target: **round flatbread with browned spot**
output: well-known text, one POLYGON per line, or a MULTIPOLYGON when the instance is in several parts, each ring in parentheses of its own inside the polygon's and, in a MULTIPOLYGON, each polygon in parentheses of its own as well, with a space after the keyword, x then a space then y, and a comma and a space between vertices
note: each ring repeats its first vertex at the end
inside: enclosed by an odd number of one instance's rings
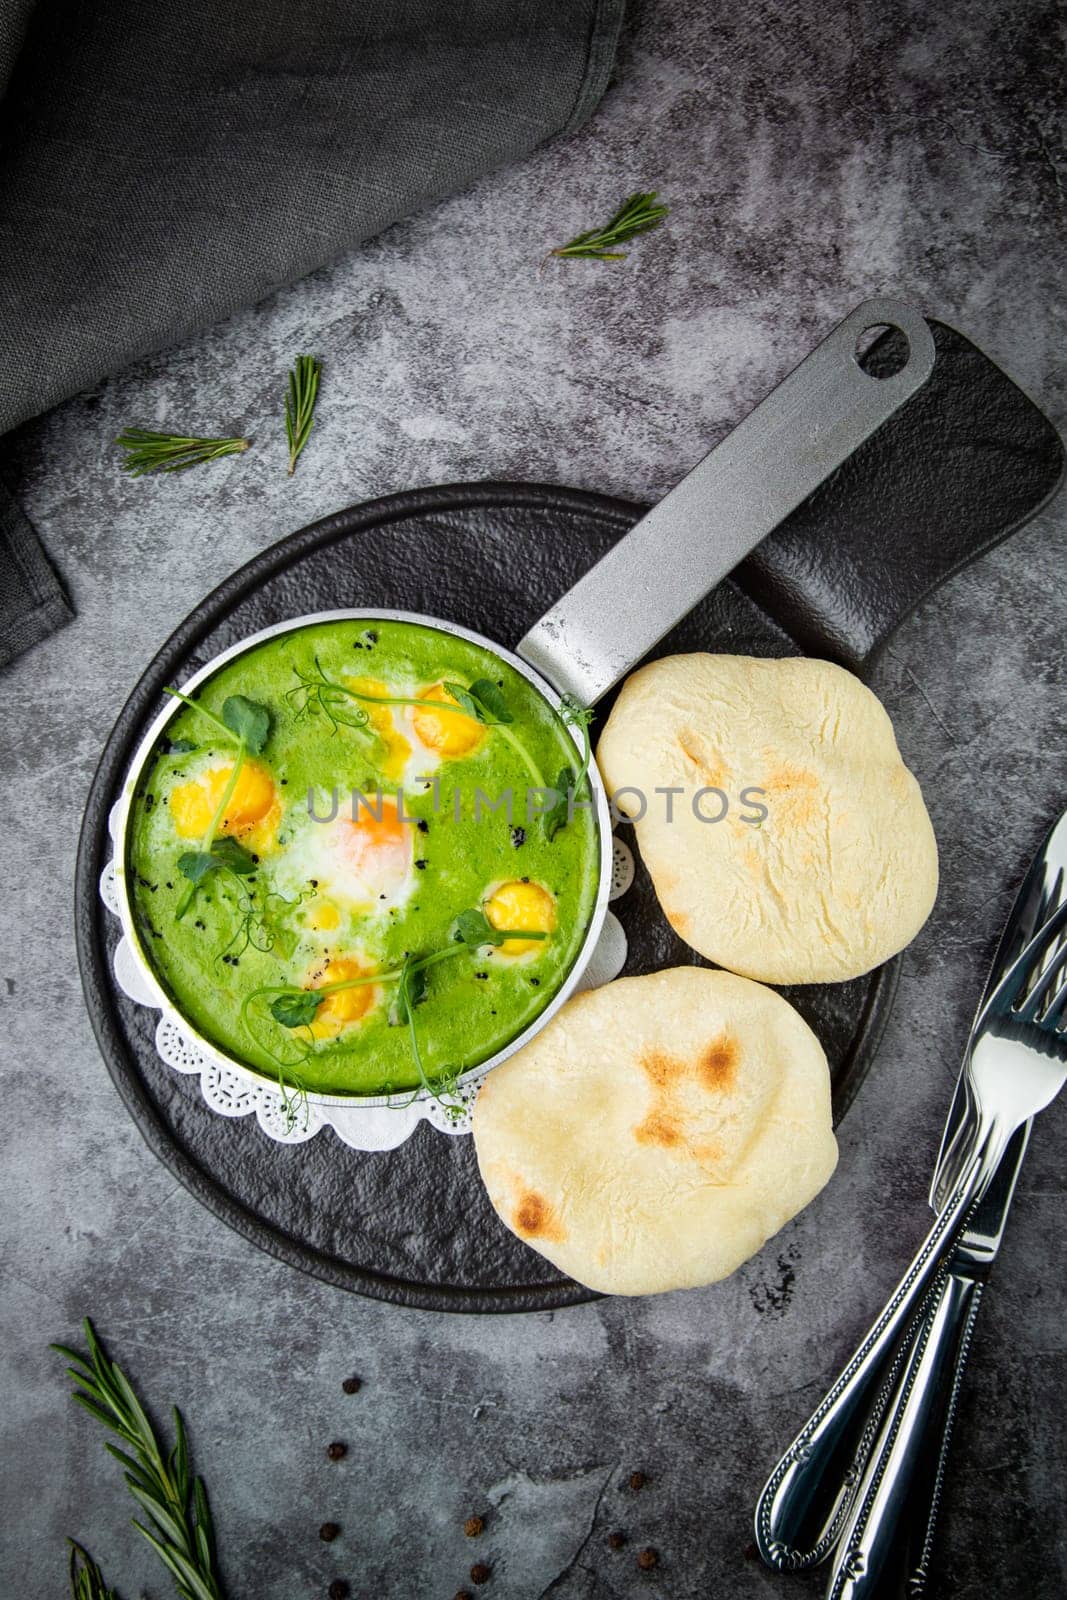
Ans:
POLYGON ((621 690, 598 745, 597 763, 621 813, 633 819, 638 844, 666 916, 679 935, 705 958, 766 983, 842 982, 868 972, 908 945, 930 914, 938 883, 937 845, 919 786, 901 758, 889 717, 877 697, 850 672, 825 661, 693 654, 659 659, 633 673, 621 690))
POLYGON ((705 1284, 728 1275, 809 1202, 830 1177, 836 1163, 827 1063, 819 1042, 795 1009, 775 991, 731 973, 687 966, 617 981, 572 998, 529 1044, 488 1076, 474 1109, 474 1136, 481 1175, 495 1209, 511 1230, 579 1282, 606 1293, 641 1294, 705 1284))

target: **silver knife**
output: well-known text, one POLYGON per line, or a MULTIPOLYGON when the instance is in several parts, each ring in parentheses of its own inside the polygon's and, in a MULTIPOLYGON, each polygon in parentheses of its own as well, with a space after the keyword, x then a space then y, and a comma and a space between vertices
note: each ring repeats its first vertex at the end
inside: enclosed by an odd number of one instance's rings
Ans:
MULTIPOLYGON (((963 1373, 986 1279, 1000 1247, 1031 1129, 1028 1123, 1019 1129, 1008 1145, 991 1186, 965 1226, 916 1329, 837 1547, 827 1593, 831 1600, 916 1600, 924 1594, 963 1373)), ((1047 835, 1016 898, 971 1037, 981 1032, 986 1001, 996 984, 1063 897, 1067 875, 1067 813, 1047 835)), ((932 1206, 945 1185, 952 1193, 951 1167, 966 1160, 966 1100, 960 1084, 950 1112, 931 1191, 932 1206)))
MULTIPOLYGON (((882 1415, 899 1391, 898 1385, 916 1330, 929 1324, 948 1277, 940 1278, 902 1342, 891 1349, 884 1367, 864 1392, 848 1391, 839 1399, 828 1396, 775 1468, 760 1498, 756 1514, 756 1541, 763 1560, 780 1570, 798 1570, 825 1560, 846 1527, 865 1467, 878 1438, 882 1415)), ((967 1044, 955 1094, 949 1113, 931 1190, 931 1203, 939 1214, 954 1191, 971 1153, 975 1124, 966 1087, 966 1066, 990 995, 1029 940, 1062 888, 1067 859, 1067 812, 1051 830, 1033 862, 1013 903, 967 1044)), ((1014 1174, 1025 1150, 1028 1128, 1016 1133, 1002 1158, 1001 1169, 1012 1174, 1004 1204, 1005 1212, 1014 1188, 1014 1174)), ((999 1176, 981 1204, 986 1217, 1004 1192, 999 1176)), ((967 1298, 977 1311, 977 1297, 969 1292, 967 1298)), ((961 1342, 965 1334, 961 1322, 957 1328, 961 1342)))

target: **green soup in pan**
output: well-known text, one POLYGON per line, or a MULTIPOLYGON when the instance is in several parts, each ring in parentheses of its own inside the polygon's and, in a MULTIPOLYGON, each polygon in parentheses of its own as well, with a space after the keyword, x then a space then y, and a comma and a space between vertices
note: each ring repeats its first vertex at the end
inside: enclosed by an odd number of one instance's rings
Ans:
POLYGON ((380 1094, 445 1081, 494 1055, 537 1019, 576 961, 595 906, 600 863, 596 817, 588 803, 546 821, 543 788, 558 788, 561 771, 581 764, 572 734, 534 686, 495 653, 461 637, 416 622, 357 619, 309 624, 274 636, 221 666, 180 710, 138 777, 127 833, 127 888, 142 952, 176 1006, 201 1036, 254 1070, 316 1093, 380 1094))

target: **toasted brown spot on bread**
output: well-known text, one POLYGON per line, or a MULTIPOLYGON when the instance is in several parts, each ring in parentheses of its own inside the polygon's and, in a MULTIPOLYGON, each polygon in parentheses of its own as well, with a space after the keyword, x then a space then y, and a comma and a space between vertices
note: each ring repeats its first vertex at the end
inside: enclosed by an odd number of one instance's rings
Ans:
POLYGON ((740 1052, 736 1041, 724 1032, 705 1047, 697 1062, 698 1077, 705 1088, 722 1092, 731 1088, 734 1084, 740 1052))
POLYGON ((637 1142, 644 1144, 653 1144, 668 1148, 675 1147, 683 1141, 683 1135, 677 1120, 660 1109, 653 1109, 634 1130, 634 1137, 637 1142))
POLYGON ((518 1233, 526 1237, 539 1237, 559 1242, 565 1238, 565 1233, 561 1226, 552 1206, 544 1196, 534 1191, 526 1191, 520 1198, 513 1217, 513 1226, 518 1233))
POLYGON ((709 787, 721 788, 729 775, 725 764, 717 754, 713 755, 709 752, 700 735, 692 729, 684 728, 677 734, 677 742, 687 760, 696 766, 702 778, 709 787))
POLYGON ((784 763, 768 775, 765 781, 765 787, 774 803, 795 823, 805 823, 814 816, 820 789, 819 779, 813 772, 791 763, 784 763))
POLYGON ((661 1090, 665 1089, 675 1081, 684 1070, 684 1063, 664 1051, 657 1049, 643 1051, 640 1060, 640 1065, 656 1088, 661 1090))
POLYGON ((690 926, 690 917, 684 912, 674 912, 664 907, 669 923, 680 936, 685 939, 690 926))

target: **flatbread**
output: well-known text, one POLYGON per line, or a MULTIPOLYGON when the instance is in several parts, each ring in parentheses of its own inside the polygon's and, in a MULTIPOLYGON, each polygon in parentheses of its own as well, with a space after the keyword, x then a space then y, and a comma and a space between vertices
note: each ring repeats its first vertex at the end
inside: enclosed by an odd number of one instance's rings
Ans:
POLYGON ((619 980, 572 998, 530 1043, 487 1076, 474 1106, 474 1137, 481 1174, 494 1208, 512 1231, 576 1280, 604 1293, 637 1295, 699 1285, 723 1278, 755 1252, 823 1187, 836 1165, 827 1062, 819 1042, 795 1009, 777 992, 733 974, 693 966, 619 980))
POLYGON ((837 982, 864 974, 902 949, 918 932, 932 909, 938 882, 937 846, 918 783, 901 759, 889 717, 877 697, 853 675, 831 663, 804 658, 774 659, 692 653, 658 660, 634 673, 624 684, 598 744, 597 763, 621 813, 634 819, 637 841, 665 914, 679 935, 706 958, 739 973, 772 983, 837 982), (656 790, 678 789, 671 799, 656 790))

